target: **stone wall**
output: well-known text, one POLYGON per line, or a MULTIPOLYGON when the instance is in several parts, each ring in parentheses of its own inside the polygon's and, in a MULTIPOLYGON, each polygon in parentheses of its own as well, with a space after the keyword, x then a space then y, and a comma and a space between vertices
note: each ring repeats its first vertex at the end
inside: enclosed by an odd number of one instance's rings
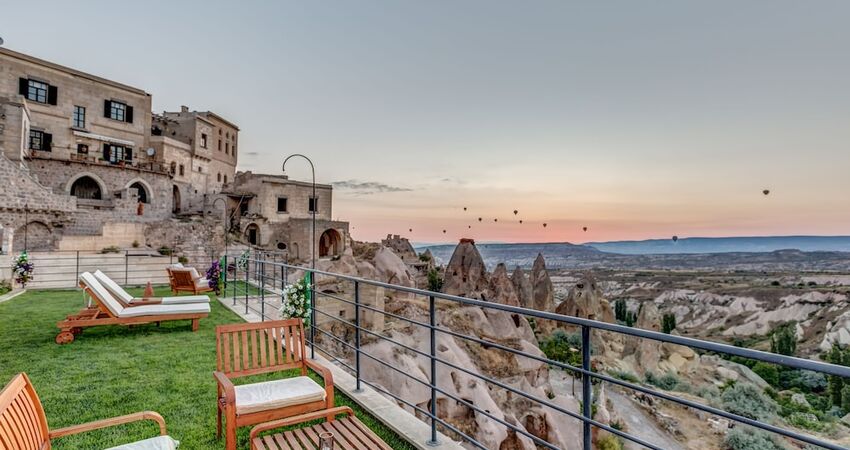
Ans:
MULTIPOLYGON (((306 219, 311 217, 309 210, 309 200, 312 194, 312 183, 291 180, 279 175, 254 174, 250 172, 239 172, 234 183, 228 187, 230 192, 255 194, 249 201, 248 213, 265 217, 271 222, 285 222, 293 218, 306 219), (287 198, 287 210, 278 212, 278 198, 287 198)), ((332 186, 316 184, 316 194, 319 199, 318 206, 317 220, 332 220, 332 186)))

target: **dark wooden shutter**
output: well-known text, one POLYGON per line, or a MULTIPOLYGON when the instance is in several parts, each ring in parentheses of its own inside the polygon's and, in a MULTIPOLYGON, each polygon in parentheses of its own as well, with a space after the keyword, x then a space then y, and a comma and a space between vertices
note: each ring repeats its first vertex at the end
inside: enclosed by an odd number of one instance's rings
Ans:
POLYGON ((48 88, 48 94, 47 98, 48 104, 55 105, 57 105, 58 91, 57 87, 55 86, 49 85, 48 88))
POLYGON ((52 134, 48 133, 42 133, 42 150, 45 151, 52 151, 52 134))
POLYGON ((111 109, 111 101, 109 100, 105 100, 104 103, 104 117, 109 118, 111 117, 110 111, 111 109))
POLYGON ((133 149, 129 147, 125 147, 125 161, 129 161, 128 162, 132 161, 133 158, 132 157, 133 149))
POLYGON ((25 98, 28 94, 28 89, 29 83, 28 79, 24 78, 19 78, 19 94, 24 96, 25 98))
POLYGON ((125 121, 128 123, 133 123, 133 107, 128 105, 126 106, 125 121))
POLYGON ((104 160, 109 161, 110 159, 110 147, 108 143, 104 143, 103 146, 103 156, 104 160))

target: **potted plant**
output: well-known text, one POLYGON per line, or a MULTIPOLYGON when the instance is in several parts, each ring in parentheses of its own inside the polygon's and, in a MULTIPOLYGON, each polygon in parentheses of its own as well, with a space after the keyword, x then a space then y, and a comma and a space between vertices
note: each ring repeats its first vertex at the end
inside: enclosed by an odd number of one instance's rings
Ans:
POLYGON ((27 283, 31 281, 33 277, 32 272, 33 274, 34 267, 33 263, 29 261, 27 252, 23 251, 15 260, 12 268, 15 281, 20 284, 22 288, 25 288, 27 283))
POLYGON ((302 318, 306 327, 310 325, 311 310, 309 298, 310 294, 310 287, 306 276, 293 284, 290 284, 284 287, 282 304, 280 308, 280 314, 283 319, 296 318, 302 318))

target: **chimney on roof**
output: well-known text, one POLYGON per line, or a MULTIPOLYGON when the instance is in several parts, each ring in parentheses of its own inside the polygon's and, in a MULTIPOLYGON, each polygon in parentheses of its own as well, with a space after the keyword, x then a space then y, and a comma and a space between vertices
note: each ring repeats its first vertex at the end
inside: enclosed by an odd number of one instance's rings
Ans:
POLYGON ((188 113, 189 111, 189 110, 188 106, 182 105, 181 106, 181 113, 188 113))

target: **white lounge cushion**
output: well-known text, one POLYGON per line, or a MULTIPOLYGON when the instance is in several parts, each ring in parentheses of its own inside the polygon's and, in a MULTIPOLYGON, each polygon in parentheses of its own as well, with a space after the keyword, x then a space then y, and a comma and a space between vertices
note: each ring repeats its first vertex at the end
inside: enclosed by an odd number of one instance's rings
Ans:
POLYGON ((123 318, 136 317, 140 317, 154 315, 191 314, 210 313, 210 308, 209 303, 192 303, 188 304, 163 304, 143 305, 126 308, 124 308, 119 317, 123 318))
POLYGON ((120 317, 125 309, 96 278, 95 276, 88 272, 83 272, 80 276, 80 280, 83 281, 86 286, 88 286, 101 303, 108 309, 113 316, 120 317))
POLYGON ((325 400, 326 393, 323 387, 308 377, 301 376, 299 377, 235 386, 235 401, 237 414, 245 414, 325 400))
POLYGON ((208 279, 204 277, 204 278, 197 279, 195 282, 196 287, 204 288, 208 288, 209 287, 209 283, 208 279))
POLYGON ((194 281, 202 277, 201 276, 197 270, 196 268, 192 267, 188 269, 191 275, 191 277, 194 281))
MULTIPOLYGON (((110 292, 126 304, 131 304, 136 298, 131 295, 113 280, 98 269, 94 274, 95 278, 110 292)), ((166 305, 175 304, 200 303, 209 303, 209 297, 204 295, 195 295, 191 296, 167 297, 161 297, 161 303, 166 305)))
POLYGON ((177 263, 173 263, 171 266, 172 269, 183 269, 184 267, 182 263, 178 262, 177 263))
POLYGON ((157 437, 110 448, 105 450, 176 450, 179 446, 179 442, 173 439, 169 436, 159 436, 157 437))

